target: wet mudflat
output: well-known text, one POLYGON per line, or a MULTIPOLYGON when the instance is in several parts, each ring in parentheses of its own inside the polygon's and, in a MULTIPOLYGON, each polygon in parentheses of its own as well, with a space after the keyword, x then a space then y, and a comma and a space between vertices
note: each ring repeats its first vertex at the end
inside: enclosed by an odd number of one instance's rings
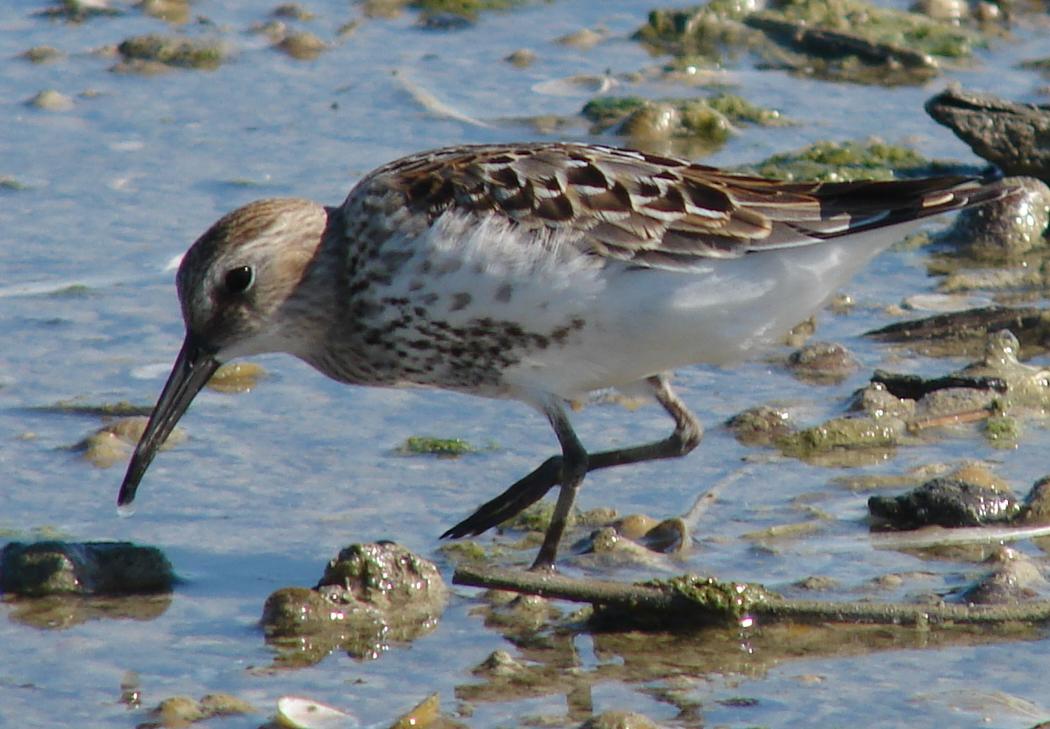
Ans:
MULTIPOLYGON (((628 143, 720 165, 757 166, 772 155, 820 143, 806 159, 880 175, 935 159, 978 170, 983 162, 922 109, 950 81, 1017 102, 1046 103, 1047 8, 1038 4, 1015 6, 1006 25, 990 5, 971 5, 939 46, 909 55, 907 33, 864 40, 864 64, 835 54, 807 62, 811 47, 767 41, 800 14, 727 6, 677 22, 659 3, 554 1, 462 14, 382 3, 71 3, 52 6, 33 0, 0 8, 3 133, 0 137, 0 335, 1 534, 5 542, 122 540, 159 549, 178 576, 169 593, 4 600, 0 607, 0 726, 121 726, 199 720, 210 726, 255 727, 271 722, 281 697, 299 695, 348 711, 362 725, 386 726, 434 693, 439 703, 419 715, 471 726, 574 726, 611 711, 635 712, 666 726, 1032 726, 1048 718, 1046 628, 1030 623, 945 628, 763 623, 663 631, 592 623, 576 603, 482 597, 477 589, 452 586, 440 619, 359 650, 315 640, 273 643, 259 623, 270 595, 287 587, 311 588, 343 546, 388 539, 435 563, 447 583, 460 560, 522 566, 532 558, 527 522, 457 550, 443 550, 436 536, 552 453, 546 425, 525 407, 434 392, 362 390, 337 386, 287 356, 264 357, 206 390, 183 423, 185 439, 158 455, 131 519, 116 516, 115 494, 136 421, 153 403, 181 338, 172 262, 220 214, 255 198, 289 195, 337 204, 363 173, 401 154, 446 144, 541 138, 628 143), (678 26, 709 28, 714 44, 668 36, 678 26), (876 164, 841 151, 848 142, 883 155, 876 164)), ((1048 475, 1041 371, 1048 361, 1038 308, 1045 308, 1044 253, 1036 248, 995 261, 913 241, 882 255, 793 341, 763 359, 730 369, 692 368, 678 374, 678 390, 707 426, 705 441, 689 458, 591 475, 582 494, 578 549, 565 549, 564 573, 626 582, 694 573, 762 585, 791 599, 921 603, 1046 600, 1044 542, 1011 540, 1012 555, 987 543, 938 546, 871 529, 868 500, 956 482, 1012 496, 1011 520, 1033 484, 1048 475), (862 336, 863 331, 990 304, 1027 312, 1010 319, 1022 363, 1010 362, 992 325, 916 342, 862 336), (786 423, 784 434, 750 440, 722 423, 761 404, 786 423), (1012 391, 944 384, 946 376, 1002 377, 986 360, 991 350, 1016 378, 1012 391), (921 377, 919 392, 871 392, 874 370, 921 377), (861 417, 897 419, 854 429, 869 441, 835 440, 861 387, 861 417), (790 433, 809 433, 806 449, 783 447, 790 433), (606 510, 651 517, 620 524, 606 510)), ((599 401, 574 414, 580 436, 589 447, 628 444, 664 435, 667 424, 659 409, 599 401)), ((826 49, 852 30, 841 24, 809 40, 826 49)), ((947 3, 930 14, 965 12, 947 3)))

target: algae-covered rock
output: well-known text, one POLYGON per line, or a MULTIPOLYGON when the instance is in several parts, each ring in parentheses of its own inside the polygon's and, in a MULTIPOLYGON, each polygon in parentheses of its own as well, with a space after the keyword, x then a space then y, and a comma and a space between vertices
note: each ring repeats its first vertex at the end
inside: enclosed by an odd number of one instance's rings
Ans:
POLYGON ((169 591, 175 579, 171 564, 159 549, 135 545, 127 542, 75 542, 46 541, 33 543, 12 542, 5 545, 0 555, 0 592, 36 597, 57 594, 105 595, 146 594, 169 591))
POLYGON ((760 3, 735 0, 717 0, 698 7, 652 11, 646 24, 634 36, 657 51, 671 53, 680 58, 705 59, 711 64, 724 63, 726 58, 744 51, 755 54, 764 65, 786 68, 800 74, 855 82, 885 85, 922 83, 938 73, 939 59, 969 58, 974 47, 985 42, 980 32, 962 27, 955 19, 939 20, 927 15, 878 6, 861 0, 776 0, 763 7, 760 3))
POLYGON ((435 565, 392 543, 350 545, 329 563, 323 577, 314 589, 284 588, 273 593, 265 603, 262 621, 268 640, 284 650, 283 660, 296 663, 317 661, 338 647, 357 657, 376 657, 391 642, 409 641, 432 630, 447 601, 447 590, 435 565))
POLYGON ((228 54, 222 44, 212 40, 155 34, 130 37, 119 44, 118 50, 127 62, 141 61, 158 63, 166 66, 205 70, 214 70, 227 60, 228 54))
POLYGON ((666 588, 685 598, 704 614, 735 623, 747 617, 752 610, 768 601, 771 595, 763 586, 757 584, 721 582, 713 578, 693 575, 683 575, 666 580, 656 580, 645 583, 645 585, 666 588))
POLYGON ((636 31, 634 38, 661 52, 668 52, 678 56, 695 56, 719 58, 727 48, 746 46, 754 37, 751 31, 739 22, 764 4, 756 0, 712 0, 701 6, 683 9, 658 9, 650 12, 646 24, 636 31))
POLYGON ((784 124, 778 111, 758 107, 735 95, 722 93, 706 98, 647 100, 632 96, 603 96, 592 100, 583 107, 581 114, 592 123, 592 133, 596 134, 608 131, 626 138, 631 146, 655 153, 670 153, 688 156, 698 156, 718 148, 728 139, 736 124, 749 123, 765 125, 784 124))
POLYGON ((787 455, 800 458, 807 458, 817 454, 839 449, 852 449, 885 448, 897 445, 906 430, 906 423, 899 418, 889 417, 842 417, 829 420, 822 424, 791 433, 777 440, 776 445, 787 455))

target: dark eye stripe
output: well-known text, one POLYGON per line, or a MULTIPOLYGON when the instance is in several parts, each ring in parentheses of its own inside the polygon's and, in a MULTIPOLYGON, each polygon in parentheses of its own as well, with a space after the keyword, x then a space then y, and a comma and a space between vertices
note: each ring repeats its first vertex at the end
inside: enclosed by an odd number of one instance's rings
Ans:
POLYGON ((254 280, 254 270, 249 266, 241 266, 227 271, 224 280, 225 287, 228 293, 237 294, 245 292, 252 284, 254 280))

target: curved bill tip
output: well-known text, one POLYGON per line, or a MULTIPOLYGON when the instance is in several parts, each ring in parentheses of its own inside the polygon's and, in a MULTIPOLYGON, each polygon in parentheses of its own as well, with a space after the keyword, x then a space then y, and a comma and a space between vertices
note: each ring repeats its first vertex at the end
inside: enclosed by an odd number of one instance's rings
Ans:
POLYGON ((152 460, 196 395, 220 365, 219 361, 210 353, 203 349, 193 337, 187 335, 170 374, 132 456, 117 498, 118 514, 129 515, 134 511, 130 506, 135 497, 138 486, 152 460))

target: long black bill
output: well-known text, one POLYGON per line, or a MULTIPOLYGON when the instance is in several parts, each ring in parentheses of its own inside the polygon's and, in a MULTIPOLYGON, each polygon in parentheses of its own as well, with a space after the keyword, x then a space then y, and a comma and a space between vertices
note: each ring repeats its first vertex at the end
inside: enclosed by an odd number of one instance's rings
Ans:
POLYGON ((221 363, 201 348, 192 336, 187 335, 143 434, 134 451, 118 495, 117 506, 126 506, 133 501, 139 484, 157 451, 167 438, 196 395, 203 387, 221 363))

